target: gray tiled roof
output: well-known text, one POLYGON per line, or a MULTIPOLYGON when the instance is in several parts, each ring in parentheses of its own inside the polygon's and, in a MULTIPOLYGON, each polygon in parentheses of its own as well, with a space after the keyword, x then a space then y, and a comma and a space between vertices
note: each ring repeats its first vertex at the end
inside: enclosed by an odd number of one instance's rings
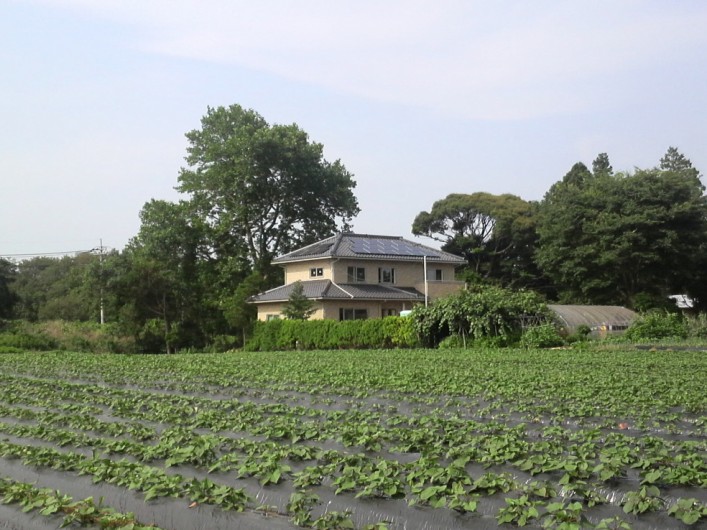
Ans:
MULTIPOLYGON (((335 284, 329 280, 310 280, 301 282, 303 289, 303 294, 309 299, 329 299, 334 300, 339 299, 348 300, 353 299, 422 301, 425 297, 414 288, 400 288, 376 284, 335 284)), ((296 283, 294 283, 278 287, 251 297, 250 302, 271 302, 288 300, 296 283)))
POLYGON ((272 261, 277 264, 323 258, 339 258, 344 257, 362 259, 386 259, 400 261, 422 261, 425 255, 430 262, 439 263, 451 263, 461 265, 465 263, 464 258, 396 236, 388 236, 345 233, 341 233, 278 257, 272 261))

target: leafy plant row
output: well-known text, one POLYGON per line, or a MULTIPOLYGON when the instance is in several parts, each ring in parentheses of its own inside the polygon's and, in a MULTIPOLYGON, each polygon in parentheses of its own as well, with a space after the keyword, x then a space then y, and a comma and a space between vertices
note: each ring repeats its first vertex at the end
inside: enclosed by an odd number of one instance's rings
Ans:
POLYGON ((146 525, 140 524, 132 513, 118 513, 111 507, 103 506, 100 500, 97 505, 92 497, 81 500, 75 501, 69 496, 57 491, 46 488, 38 488, 32 484, 15 481, 8 478, 0 477, 0 496, 4 504, 18 504, 24 513, 36 511, 43 516, 62 516, 61 528, 78 524, 82 526, 92 525, 102 529, 127 530, 160 530, 154 525, 146 525))

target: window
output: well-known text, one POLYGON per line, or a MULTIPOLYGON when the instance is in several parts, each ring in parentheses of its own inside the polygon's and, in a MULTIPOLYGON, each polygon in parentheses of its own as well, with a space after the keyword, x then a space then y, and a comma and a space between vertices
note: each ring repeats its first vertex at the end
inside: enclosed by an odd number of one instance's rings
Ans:
POLYGON ((310 277, 319 277, 323 276, 323 268, 311 268, 310 271, 310 277))
POLYGON ((392 316, 396 316, 399 314, 398 313, 397 309, 391 308, 383 308, 382 311, 382 317, 392 316))
POLYGON ((430 281, 442 281, 443 279, 443 273, 442 269, 428 269, 427 274, 427 280, 430 281))
POLYGON ((378 269, 378 282, 381 283, 391 283, 391 284, 395 283, 395 269, 387 267, 382 267, 378 269))
POLYGON ((278 320, 280 319, 280 315, 278 314, 268 314, 267 313, 266 318, 267 321, 278 320))
POLYGON ((347 270, 347 279, 348 283, 365 282, 365 268, 359 267, 349 266, 347 270))
POLYGON ((368 319, 367 310, 368 309, 340 308, 339 313, 339 319, 343 321, 344 320, 353 320, 368 319))

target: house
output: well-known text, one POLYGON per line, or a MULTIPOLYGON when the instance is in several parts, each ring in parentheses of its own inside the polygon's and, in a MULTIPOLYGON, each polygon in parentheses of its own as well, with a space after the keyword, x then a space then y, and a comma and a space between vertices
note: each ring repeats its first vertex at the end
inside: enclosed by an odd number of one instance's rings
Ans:
POLYGON ((425 294, 431 300, 461 290, 465 282, 455 281, 455 269, 467 263, 461 257, 397 237, 348 233, 341 233, 276 258, 272 262, 284 268, 285 284, 252 297, 250 301, 257 305, 259 321, 279 318, 296 282, 301 281, 304 295, 314 302, 314 312, 310 318, 342 320, 377 318, 395 315, 425 301, 425 294))

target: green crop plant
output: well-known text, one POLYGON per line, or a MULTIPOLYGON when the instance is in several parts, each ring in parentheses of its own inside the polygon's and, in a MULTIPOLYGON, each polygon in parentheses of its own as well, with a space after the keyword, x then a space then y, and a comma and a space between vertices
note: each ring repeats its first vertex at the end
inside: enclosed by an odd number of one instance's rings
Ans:
POLYGON ((671 506, 668 511, 668 515, 672 516, 687 525, 692 525, 703 519, 707 519, 707 505, 694 498, 688 498, 686 499, 678 499, 676 503, 671 506))
POLYGON ((660 496, 660 491, 656 486, 641 486, 640 490, 627 493, 621 503, 625 513, 638 514, 659 510, 665 505, 665 501, 660 496))
POLYGON ((499 510, 496 518, 499 524, 509 523, 518 526, 524 526, 533 520, 538 518, 540 514, 537 507, 540 503, 539 501, 531 501, 527 495, 522 495, 517 498, 505 498, 506 506, 499 510))

